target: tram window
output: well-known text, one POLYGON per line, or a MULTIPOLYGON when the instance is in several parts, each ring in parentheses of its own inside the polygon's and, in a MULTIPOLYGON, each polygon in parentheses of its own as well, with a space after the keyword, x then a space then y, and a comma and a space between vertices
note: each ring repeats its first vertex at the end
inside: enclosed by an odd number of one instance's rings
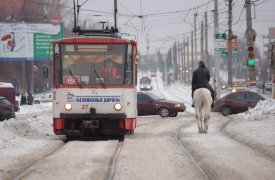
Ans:
MULTIPOLYGON (((77 51, 70 45, 64 45, 61 47, 64 53, 62 55, 62 64, 63 76, 61 76, 61 80, 63 80, 65 84, 70 84, 75 83, 74 80, 77 79, 80 84, 100 84, 104 83, 104 85, 120 85, 125 83, 126 70, 128 71, 127 76, 129 79, 128 85, 132 83, 132 70, 131 57, 126 58, 125 49, 126 51, 126 45, 116 44, 112 44, 112 48, 108 49, 108 51, 96 51, 96 47, 101 47, 101 44, 97 45, 92 45, 90 47, 95 49, 92 51, 84 51, 84 47, 81 51, 77 51), (111 73, 110 68, 107 68, 107 62, 111 62, 116 69, 115 73, 111 73), (110 74, 115 76, 115 78, 106 77, 110 74), (70 79, 74 79, 72 81, 68 82, 70 79)), ((109 46, 103 45, 107 47, 109 46)))
POLYGON ((132 68, 132 60, 131 55, 129 55, 127 56, 126 67, 126 74, 125 81, 126 79, 126 84, 132 84, 132 73, 133 75, 132 68))
POLYGON ((55 73, 54 82, 57 84, 61 84, 62 82, 62 77, 61 62, 59 49, 59 45, 57 44, 55 44, 54 51, 54 69, 55 73))

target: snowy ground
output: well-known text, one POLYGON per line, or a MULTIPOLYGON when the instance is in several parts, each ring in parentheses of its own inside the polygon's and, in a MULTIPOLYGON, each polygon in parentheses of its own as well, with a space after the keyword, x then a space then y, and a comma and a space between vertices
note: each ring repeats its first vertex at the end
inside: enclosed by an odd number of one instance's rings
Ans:
MULTIPOLYGON (((0 179, 5 179, 4 174, 9 171, 26 162, 22 162, 25 155, 34 153, 33 157, 35 160, 35 154, 38 156, 37 152, 42 152, 44 150, 54 149, 62 144, 61 137, 54 135, 52 130, 51 103, 47 103, 28 106, 30 105, 21 106, 20 111, 16 115, 16 119, 6 120, 0 123, 0 179)), ((275 158, 275 99, 268 99, 261 102, 254 108, 249 110, 248 112, 229 116, 233 120, 222 130, 227 134, 241 142, 258 147, 271 158, 275 158)), ((191 90, 190 86, 177 83, 167 87, 164 87, 161 80, 158 75, 153 83, 153 92, 163 96, 168 99, 182 101, 186 104, 188 113, 195 113, 191 105, 191 90)), ((211 144, 205 144, 205 146, 211 146, 211 144)), ((225 141, 224 144, 229 143, 225 141)), ((11 174, 16 172, 10 172, 11 174)))

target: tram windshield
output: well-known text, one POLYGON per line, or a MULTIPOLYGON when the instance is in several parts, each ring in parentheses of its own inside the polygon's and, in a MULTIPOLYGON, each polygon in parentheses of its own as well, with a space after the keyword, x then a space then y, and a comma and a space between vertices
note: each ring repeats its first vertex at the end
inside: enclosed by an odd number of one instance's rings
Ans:
POLYGON ((81 86, 84 85, 113 85, 132 84, 132 64, 130 51, 131 47, 126 44, 63 44, 59 45, 57 44, 55 48, 55 84, 77 84, 81 86))

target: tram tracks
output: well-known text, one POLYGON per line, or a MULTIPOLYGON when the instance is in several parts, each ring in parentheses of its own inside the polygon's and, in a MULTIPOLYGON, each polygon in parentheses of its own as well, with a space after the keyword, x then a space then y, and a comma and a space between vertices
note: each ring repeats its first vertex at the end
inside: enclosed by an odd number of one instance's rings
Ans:
MULTIPOLYGON (((201 173, 206 180, 210 180, 211 179, 206 171, 197 161, 194 156, 191 152, 186 146, 183 141, 180 140, 180 133, 183 128, 187 128, 189 126, 194 123, 194 121, 190 121, 189 123, 183 125, 176 129, 175 135, 174 137, 176 141, 181 148, 195 166, 201 173)), ((169 93, 171 94, 170 95, 180 100, 180 101, 184 100, 182 98, 174 94, 169 93)), ((164 97, 165 97, 164 93, 162 93, 159 89, 158 85, 156 86, 159 93, 164 97)), ((187 102, 185 101, 185 103, 189 103, 187 102)), ((158 84, 157 82, 156 84, 158 84)))
POLYGON ((120 153, 122 149, 123 143, 123 141, 119 141, 115 150, 112 156, 110 164, 108 170, 107 174, 107 178, 105 179, 109 180, 112 180, 114 178, 116 167, 117 161, 120 153))
MULTIPOLYGON (((11 178, 15 180, 19 180, 21 179, 28 173, 32 166, 39 162, 40 161, 41 161, 45 158, 50 156, 56 152, 58 150, 65 144, 62 143, 58 143, 54 148, 50 150, 46 153, 42 155, 37 155, 38 156, 40 157, 33 160, 28 163, 27 164, 25 167, 16 169, 14 170, 15 172, 13 173, 14 175, 15 176, 11 178)), ((37 156, 35 155, 34 154, 36 153, 32 154, 33 156, 37 156)), ((40 153, 39 151, 38 154, 40 153)))
MULTIPOLYGON (((68 160, 70 159, 66 157, 72 156, 77 148, 72 148, 70 151, 72 144, 69 146, 65 145, 71 141, 69 141, 62 145, 64 146, 59 146, 52 150, 47 153, 45 153, 34 160, 28 163, 24 167, 16 169, 9 178, 17 180, 26 178, 35 179, 36 176, 40 176, 36 172, 44 172, 41 174, 44 174, 42 179, 51 179, 51 177, 56 176, 60 178, 66 178, 69 174, 60 174, 57 167, 62 167, 64 172, 65 171, 69 172, 74 159, 68 160), (47 171, 43 170, 45 167, 49 167, 46 169, 51 169, 51 171, 47 171), (53 167, 54 161, 58 162, 57 163, 56 167, 53 167)), ((78 174, 83 174, 83 172, 87 172, 89 166, 91 165, 90 173, 92 177, 96 177, 98 179, 102 179, 113 180, 116 170, 116 165, 121 151, 123 146, 123 141, 119 140, 118 141, 111 143, 115 146, 109 145, 109 141, 91 141, 87 142, 83 141, 79 141, 72 142, 74 147, 78 144, 80 145, 84 143, 87 144, 82 148, 87 149, 88 146, 95 151, 99 150, 100 148, 91 148, 100 144, 101 147, 113 147, 112 151, 111 148, 104 153, 102 153, 103 157, 95 152, 88 153, 84 153, 80 161, 76 159, 75 168, 79 170, 78 174), (78 167, 81 164, 86 164, 86 167, 83 169, 78 167), (101 171, 99 173, 97 169, 98 168, 100 167, 101 171), (97 171, 97 175, 93 174, 97 171), (107 162, 102 164, 101 162, 107 162), (97 165, 101 165, 99 167, 97 165)), ((79 176, 78 178, 85 178, 85 176, 83 177, 79 176)), ((88 152, 87 150, 83 152, 88 152)))
POLYGON ((202 174, 206 180, 210 180, 211 179, 206 171, 197 161, 193 154, 191 152, 186 146, 183 142, 183 141, 180 140, 180 133, 182 129, 187 127, 194 123, 194 122, 191 121, 191 122, 180 127, 176 130, 175 135, 174 137, 179 146, 183 148, 182 149, 184 152, 189 158, 195 166, 202 174))

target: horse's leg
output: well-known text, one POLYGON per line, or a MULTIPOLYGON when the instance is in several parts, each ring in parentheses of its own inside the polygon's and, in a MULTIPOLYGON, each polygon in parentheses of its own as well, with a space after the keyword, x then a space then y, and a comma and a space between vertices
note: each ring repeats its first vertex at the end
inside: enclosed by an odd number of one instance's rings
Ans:
POLYGON ((198 125, 198 132, 201 133, 200 126, 200 122, 199 115, 196 111, 195 115, 196 113, 196 118, 198 125))
POLYGON ((205 133, 207 133, 208 129, 208 123, 210 116, 208 115, 210 114, 206 115, 205 120, 205 133))
POLYGON ((201 112, 200 111, 198 117, 199 129, 199 133, 203 133, 203 117, 201 112))
POLYGON ((201 133, 205 133, 205 126, 204 117, 205 117, 203 112, 202 112, 200 120, 201 122, 201 133))

